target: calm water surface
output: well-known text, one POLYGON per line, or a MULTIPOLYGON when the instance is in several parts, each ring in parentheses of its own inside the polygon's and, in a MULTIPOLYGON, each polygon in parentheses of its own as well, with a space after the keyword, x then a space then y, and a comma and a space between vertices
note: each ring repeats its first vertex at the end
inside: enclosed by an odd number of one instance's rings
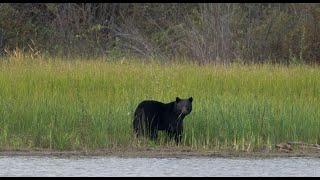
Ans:
POLYGON ((111 157, 69 157, 69 158, 34 156, 0 156, 0 176, 320 176, 320 158, 271 158, 267 159, 255 158, 212 158, 202 157, 180 158, 133 158, 111 157))

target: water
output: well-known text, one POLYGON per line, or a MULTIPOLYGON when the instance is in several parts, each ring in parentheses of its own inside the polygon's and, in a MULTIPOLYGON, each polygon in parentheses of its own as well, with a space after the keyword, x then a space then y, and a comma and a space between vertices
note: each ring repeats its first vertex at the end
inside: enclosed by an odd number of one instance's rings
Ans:
POLYGON ((271 158, 267 159, 255 158, 212 158, 202 157, 180 158, 133 158, 111 157, 76 157, 62 158, 58 157, 16 156, 0 156, 0 176, 320 176, 320 158, 271 158))

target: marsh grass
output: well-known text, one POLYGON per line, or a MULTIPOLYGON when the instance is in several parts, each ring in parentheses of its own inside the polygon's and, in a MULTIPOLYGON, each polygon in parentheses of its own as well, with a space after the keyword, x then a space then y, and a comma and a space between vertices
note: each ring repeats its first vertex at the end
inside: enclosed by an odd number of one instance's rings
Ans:
POLYGON ((147 99, 152 99, 164 102, 169 102, 174 100, 176 96, 184 98, 192 96, 194 100, 192 113, 185 118, 183 142, 181 146, 197 149, 207 149, 211 150, 232 149, 242 151, 250 151, 267 148, 272 149, 276 143, 291 141, 301 141, 309 143, 320 143, 320 137, 320 71, 319 67, 301 66, 252 65, 246 66, 236 64, 228 66, 213 65, 201 66, 185 63, 177 63, 167 64, 156 62, 140 63, 133 59, 124 61, 112 62, 106 62, 102 60, 70 61, 64 61, 57 59, 35 60, 20 57, 20 59, 8 58, 1 60, 0 69, 0 149, 23 149, 44 148, 62 150, 75 150, 109 148, 120 148, 154 146, 175 146, 174 142, 168 142, 164 133, 160 133, 160 138, 157 144, 146 139, 135 139, 132 132, 133 112, 140 101, 147 99))

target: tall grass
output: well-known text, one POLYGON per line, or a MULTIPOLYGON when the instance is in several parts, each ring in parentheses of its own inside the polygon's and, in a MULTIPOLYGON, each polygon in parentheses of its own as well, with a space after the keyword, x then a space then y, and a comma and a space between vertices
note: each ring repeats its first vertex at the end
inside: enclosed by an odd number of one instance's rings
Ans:
MULTIPOLYGON (((7 58, 1 60, 0 69, 0 149, 21 149, 46 148, 64 150, 70 150, 106 148, 125 148, 135 146, 146 146, 152 142, 141 143, 140 139, 135 139, 132 132, 132 119, 134 110, 140 101, 147 99, 152 99, 164 102, 169 102, 174 100, 176 96, 184 98, 193 96, 193 112, 185 118, 184 136, 181 145, 199 149, 229 149, 250 151, 265 148, 273 148, 276 143, 290 141, 302 141, 310 143, 320 143, 320 71, 319 67, 301 66, 293 66, 289 67, 268 65, 254 65, 244 66, 238 65, 224 66, 214 65, 200 66, 185 63, 179 64, 139 63, 134 60, 130 60, 115 62, 105 62, 101 60, 89 61, 62 61, 58 59, 37 60, 7 58)), ((175 145, 165 141, 163 132, 159 145, 175 145)))

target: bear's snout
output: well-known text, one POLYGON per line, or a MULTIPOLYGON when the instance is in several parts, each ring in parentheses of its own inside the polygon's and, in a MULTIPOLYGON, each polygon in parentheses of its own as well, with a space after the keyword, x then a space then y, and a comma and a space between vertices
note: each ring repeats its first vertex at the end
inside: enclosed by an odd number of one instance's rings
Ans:
POLYGON ((182 110, 183 115, 184 114, 188 114, 189 112, 187 107, 183 107, 182 110))

